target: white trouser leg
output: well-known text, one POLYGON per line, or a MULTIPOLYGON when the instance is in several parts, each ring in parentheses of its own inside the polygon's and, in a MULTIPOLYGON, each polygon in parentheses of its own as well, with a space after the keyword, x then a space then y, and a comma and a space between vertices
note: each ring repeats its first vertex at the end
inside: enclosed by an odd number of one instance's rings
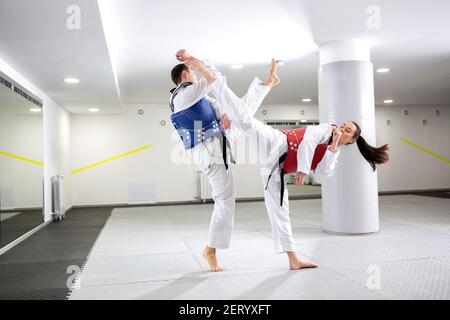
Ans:
MULTIPOLYGON (((280 175, 280 169, 276 169, 269 181, 267 189, 264 190, 265 203, 272 229, 272 235, 274 242, 275 252, 280 253, 295 250, 295 244, 292 233, 292 229, 289 214, 289 207, 288 192, 286 182, 285 183, 285 187, 283 201, 283 206, 280 206, 280 190, 281 186, 280 175)), ((268 176, 262 174, 263 183, 265 188, 267 184, 268 176)))
MULTIPOLYGON (((246 95, 241 98, 242 106, 247 108, 249 115, 254 116, 254 115, 264 99, 267 95, 270 92, 271 88, 263 83, 258 77, 255 77, 249 87, 247 91, 246 95)), ((219 81, 227 83, 226 82, 225 78, 217 68, 209 61, 206 59, 201 62, 207 67, 215 74, 217 78, 224 78, 219 81)), ((237 96, 236 99, 240 99, 237 96)))
POLYGON ((261 106, 262 102, 269 92, 270 91, 270 87, 263 84, 259 78, 255 77, 249 87, 247 92, 245 96, 241 99, 247 108, 250 115, 254 116, 257 110, 261 106))
POLYGON ((214 208, 210 222, 207 246, 212 248, 227 249, 230 243, 234 220, 235 202, 235 188, 231 168, 227 171, 223 164, 211 164, 209 171, 206 174, 212 189, 212 195, 214 202, 214 208))
MULTIPOLYGON (((256 112, 260 106, 262 102, 269 92, 270 88, 262 83, 256 76, 248 88, 246 95, 241 98, 241 106, 247 108, 248 115, 254 116, 256 112)), ((232 120, 230 128, 225 132, 231 143, 235 143, 240 136, 244 130, 232 120)), ((221 106, 222 110, 228 110, 227 106, 221 106)))
MULTIPOLYGON (((236 96, 227 85, 224 76, 217 75, 217 79, 211 84, 211 92, 215 95, 218 104, 220 104, 228 115, 234 125, 238 126, 243 132, 252 131, 254 142, 258 147, 258 162, 262 167, 271 166, 274 162, 278 160, 282 148, 285 148, 286 140, 285 136, 279 131, 269 126, 254 118, 252 112, 257 103, 250 103, 250 108, 245 104, 249 99, 242 99, 236 96)), ((255 90, 251 86, 250 91, 255 90)))
POLYGON ((215 81, 211 85, 212 90, 211 91, 216 98, 217 99, 217 103, 221 105, 229 116, 231 120, 235 122, 244 132, 253 128, 254 124, 257 120, 253 118, 253 114, 251 114, 250 108, 246 106, 246 99, 242 99, 236 96, 232 90, 227 85, 225 77, 220 75, 216 75, 217 77, 215 81))

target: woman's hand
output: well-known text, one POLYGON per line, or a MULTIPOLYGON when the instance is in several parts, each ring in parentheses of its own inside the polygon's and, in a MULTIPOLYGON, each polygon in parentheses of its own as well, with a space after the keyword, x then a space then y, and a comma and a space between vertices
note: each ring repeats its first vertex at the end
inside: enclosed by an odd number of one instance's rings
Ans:
POLYGON ((342 132, 337 128, 335 128, 333 132, 333 139, 332 144, 329 151, 336 152, 338 144, 339 141, 341 136, 342 136, 342 132))
POLYGON ((295 185, 301 185, 303 181, 304 176, 306 176, 306 174, 302 172, 298 172, 296 177, 295 180, 295 185))
POLYGON ((223 114, 222 119, 221 117, 220 124, 221 126, 224 130, 229 129, 231 122, 228 117, 227 114, 223 114))
POLYGON ((333 144, 337 145, 340 138, 342 134, 342 132, 337 128, 335 128, 333 132, 333 144))

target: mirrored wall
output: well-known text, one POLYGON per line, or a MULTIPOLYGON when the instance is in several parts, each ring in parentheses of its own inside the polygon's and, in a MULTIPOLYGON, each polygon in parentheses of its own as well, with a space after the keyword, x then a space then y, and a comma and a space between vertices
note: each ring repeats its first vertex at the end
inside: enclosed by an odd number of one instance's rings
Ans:
POLYGON ((12 79, 0 72, 0 249, 12 243, 36 227, 43 223, 43 126, 42 103, 38 97, 33 96, 12 79))

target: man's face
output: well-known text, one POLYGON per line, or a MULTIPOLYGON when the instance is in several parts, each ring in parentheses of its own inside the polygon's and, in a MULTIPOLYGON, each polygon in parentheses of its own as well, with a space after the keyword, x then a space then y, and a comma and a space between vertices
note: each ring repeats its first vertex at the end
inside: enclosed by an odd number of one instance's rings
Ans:
POLYGON ((189 68, 188 70, 184 70, 182 73, 182 82, 192 82, 194 84, 198 82, 198 80, 196 74, 189 68))

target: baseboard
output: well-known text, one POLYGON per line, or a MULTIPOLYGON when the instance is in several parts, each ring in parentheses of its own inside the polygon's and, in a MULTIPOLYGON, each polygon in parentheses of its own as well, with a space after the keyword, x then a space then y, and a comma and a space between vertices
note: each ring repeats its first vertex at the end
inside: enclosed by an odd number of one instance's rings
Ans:
POLYGON ((41 207, 30 207, 24 208, 8 207, 4 207, 6 208, 1 208, 0 212, 1 211, 3 213, 14 212, 18 212, 31 211, 42 210, 43 212, 43 208, 41 207))
MULTIPOLYGON (((114 208, 135 207, 143 207, 150 206, 148 207, 168 206, 191 205, 199 205, 209 203, 213 203, 213 199, 206 199, 204 200, 178 201, 170 201, 154 203, 139 203, 135 204, 125 203, 111 203, 107 204, 87 205, 75 205, 71 206, 71 209, 82 208, 89 208, 110 207, 114 208)), ((420 190, 410 190, 388 191, 378 192, 379 196, 400 195, 406 194, 423 193, 450 192, 450 189, 424 189, 420 190)), ((317 194, 315 195, 297 195, 288 197, 291 200, 314 199, 322 199, 321 194, 317 194)), ((249 198, 240 198, 236 199, 236 203, 253 202, 259 202, 264 201, 264 197, 253 197, 249 198)))
POLYGON ((379 192, 379 195, 400 195, 405 194, 424 193, 431 193, 446 192, 450 192, 450 189, 448 188, 445 188, 441 189, 424 189, 408 190, 388 191, 379 192))

